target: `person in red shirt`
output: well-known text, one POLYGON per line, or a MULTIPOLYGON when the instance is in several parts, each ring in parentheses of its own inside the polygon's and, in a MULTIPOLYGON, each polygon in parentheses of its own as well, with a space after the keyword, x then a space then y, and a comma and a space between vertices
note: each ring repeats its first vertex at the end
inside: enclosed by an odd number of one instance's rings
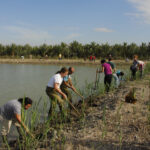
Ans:
POLYGON ((89 58, 91 62, 93 58, 92 59, 92 54, 89 58))
POLYGON ((94 55, 93 58, 94 63, 96 58, 94 55))

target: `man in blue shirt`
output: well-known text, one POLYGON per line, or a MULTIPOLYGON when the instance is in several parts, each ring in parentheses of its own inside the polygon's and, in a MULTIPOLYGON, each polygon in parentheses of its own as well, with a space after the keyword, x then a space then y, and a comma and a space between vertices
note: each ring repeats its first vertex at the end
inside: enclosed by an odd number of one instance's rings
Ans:
POLYGON ((72 97, 70 92, 68 88, 72 89, 73 91, 77 91, 76 90, 72 83, 71 78, 71 73, 72 75, 75 71, 76 70, 72 67, 71 66, 68 70, 68 75, 63 78, 63 82, 60 87, 63 93, 64 92, 66 94, 69 101, 72 102, 72 97))
POLYGON ((109 58, 107 63, 110 64, 111 67, 113 72, 117 71, 116 70, 115 65, 112 61, 112 58, 109 58))

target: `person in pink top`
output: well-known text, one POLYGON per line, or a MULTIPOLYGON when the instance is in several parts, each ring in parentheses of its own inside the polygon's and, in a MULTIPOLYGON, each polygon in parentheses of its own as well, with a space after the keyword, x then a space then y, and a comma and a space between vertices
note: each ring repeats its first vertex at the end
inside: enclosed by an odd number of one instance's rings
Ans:
POLYGON ((110 65, 111 64, 106 63, 106 60, 101 60, 102 69, 102 73, 103 71, 105 75, 104 80, 105 88, 106 92, 109 92, 111 84, 112 78, 112 69, 110 65))

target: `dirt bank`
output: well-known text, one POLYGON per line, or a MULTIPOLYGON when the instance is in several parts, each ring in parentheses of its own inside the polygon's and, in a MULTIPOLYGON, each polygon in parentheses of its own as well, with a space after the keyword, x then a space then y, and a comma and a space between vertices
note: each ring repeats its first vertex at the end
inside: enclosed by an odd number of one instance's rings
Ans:
POLYGON ((148 119, 150 116, 150 110, 148 109, 150 104, 149 93, 150 92, 149 85, 149 81, 150 77, 148 75, 145 79, 136 81, 131 81, 127 83, 113 93, 110 93, 101 97, 97 97, 94 103, 96 107, 89 107, 86 112, 85 120, 79 122, 75 122, 68 126, 63 130, 63 134, 64 134, 66 138, 64 148, 66 150, 114 150, 118 149, 127 150, 146 150, 150 149, 150 123, 148 119), (126 103, 124 99, 129 90, 134 87, 136 88, 136 98, 139 100, 134 104, 126 103))
MULTIPOLYGON (((22 64, 81 64, 85 65, 83 64, 87 65, 85 64, 94 65, 98 65, 100 64, 100 60, 98 58, 95 62, 93 61, 86 60, 85 62, 83 59, 65 59, 61 60, 55 59, 8 59, 0 58, 0 63, 7 63, 22 64)), ((124 61, 126 60, 115 60, 113 61, 117 64, 128 65, 132 63, 132 61, 126 62, 124 61)))

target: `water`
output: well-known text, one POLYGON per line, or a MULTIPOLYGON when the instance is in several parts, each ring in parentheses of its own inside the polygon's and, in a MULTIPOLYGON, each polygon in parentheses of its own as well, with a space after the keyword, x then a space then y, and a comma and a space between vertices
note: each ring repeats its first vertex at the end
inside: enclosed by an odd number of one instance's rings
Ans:
MULTIPOLYGON (((0 105, 2 105, 8 101, 12 99, 16 99, 17 98, 27 96, 31 98, 36 101, 37 100, 42 96, 43 99, 43 97, 48 98, 46 95, 45 90, 47 84, 51 76, 52 76, 63 66, 57 65, 48 65, 22 64, 0 64, 0 105)), ((91 65, 87 66, 83 65, 73 65, 74 69, 75 67, 75 72, 72 76, 73 82, 77 88, 83 89, 85 85, 85 81, 86 82, 90 83, 95 81, 96 71, 97 66, 93 66, 91 65)))

